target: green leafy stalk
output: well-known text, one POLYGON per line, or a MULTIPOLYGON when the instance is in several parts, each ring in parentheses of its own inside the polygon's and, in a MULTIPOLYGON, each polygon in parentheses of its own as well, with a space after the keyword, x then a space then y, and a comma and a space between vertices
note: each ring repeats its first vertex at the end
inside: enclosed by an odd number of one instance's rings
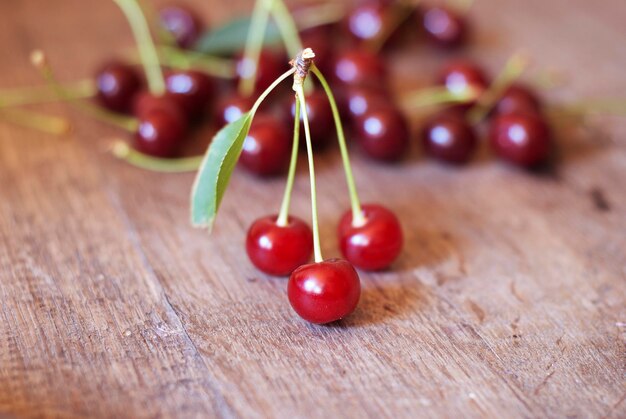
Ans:
POLYGON ((163 173, 179 173, 196 171, 200 166, 204 156, 198 156, 179 158, 158 158, 144 154, 132 148, 125 141, 118 141, 113 144, 112 152, 114 156, 136 167, 151 171, 163 173))
POLYGON ((299 144, 300 118, 300 102, 296 97, 295 108, 294 129, 291 159, 288 173, 286 185, 280 211, 277 221, 277 225, 285 227, 288 223, 288 218, 291 198, 297 165, 299 144))
POLYGON ((243 72, 238 88, 241 95, 245 96, 249 96, 253 94, 256 81, 256 75, 258 68, 258 64, 263 44, 265 33, 269 19, 270 13, 274 0, 257 0, 253 12, 252 16, 241 65, 243 66, 242 72, 243 72))
POLYGON ((150 92, 155 95, 162 95, 165 91, 165 83, 159 60, 158 53, 151 36, 148 24, 139 5, 136 0, 113 0, 120 8, 125 15, 128 21, 134 36, 144 69, 150 92))
POLYGON ((336 129, 346 180, 349 192, 352 210, 353 221, 353 225, 358 226, 365 224, 365 220, 358 195, 350 162, 342 123, 341 119, 335 99, 331 89, 327 81, 314 63, 311 67, 311 71, 320 82, 327 96, 330 103, 336 129))
MULTIPOLYGON (((61 99, 58 94, 47 85, 42 86, 28 87, 0 90, 0 108, 38 104, 57 101, 61 99)), ((96 91, 93 80, 81 80, 81 81, 65 85, 63 89, 74 99, 93 97, 96 91)))

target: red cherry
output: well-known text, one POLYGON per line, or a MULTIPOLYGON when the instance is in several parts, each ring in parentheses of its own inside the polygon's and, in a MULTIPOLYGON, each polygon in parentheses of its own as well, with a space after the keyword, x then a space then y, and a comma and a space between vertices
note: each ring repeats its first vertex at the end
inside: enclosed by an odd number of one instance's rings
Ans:
MULTIPOLYGON (((333 125, 333 116, 327 96, 322 90, 315 90, 306 96, 306 107, 309 121, 312 145, 317 149, 321 149, 329 144, 331 138, 333 125)), ((292 125, 295 117, 295 100, 291 96, 287 102, 288 106, 286 118, 287 126, 292 125)), ((303 115, 301 110, 300 118, 301 122, 300 134, 301 144, 305 144, 305 140, 303 122, 303 115)))
POLYGON ((422 133, 422 141, 427 154, 439 160, 451 163, 460 164, 465 163, 470 159, 476 148, 477 144, 476 136, 474 130, 466 120, 451 113, 445 113, 434 116, 424 127, 422 133))
POLYGON ((251 76, 256 73, 256 77, 255 88, 256 92, 262 92, 272 84, 283 72, 288 70, 288 66, 286 62, 281 59, 277 54, 269 50, 263 50, 259 56, 258 69, 256 64, 247 60, 241 55, 238 57, 236 65, 237 83, 241 77, 247 76, 251 76))
POLYGON ((108 109, 115 112, 125 113, 131 110, 133 99, 140 89, 142 84, 140 76, 134 68, 128 65, 117 62, 106 64, 96 75, 97 93, 97 98, 102 105, 108 109))
MULTIPOLYGON (((479 94, 486 90, 489 84, 488 79, 481 67, 471 61, 463 60, 454 60, 445 65, 441 71, 437 80, 438 84, 445 85, 450 92, 460 94, 464 93, 470 88, 475 89, 477 94, 479 94)), ((472 106, 470 102, 466 107, 472 106)))
POLYGON ((216 117, 216 122, 219 128, 237 120, 246 112, 250 110, 254 104, 254 99, 251 97, 244 97, 237 94, 232 94, 227 96, 222 97, 218 102, 215 113, 216 117))
POLYGON ((332 259, 323 262, 304 265, 299 267, 291 274, 288 284, 288 297, 292 307, 300 317, 309 322, 319 324, 326 324, 344 318, 354 311, 359 301, 361 291, 360 280, 354 268, 348 261, 339 259, 332 259))
POLYGON ((350 34, 359 41, 366 41, 378 38, 385 30, 385 20, 386 8, 381 3, 368 1, 359 5, 350 12, 346 18, 346 27, 350 34))
POLYGON ((524 167, 531 167, 544 161, 548 156, 551 150, 551 140, 549 128, 543 118, 535 114, 510 114, 498 116, 491 122, 490 132, 489 136, 491 145, 496 154, 503 159, 517 165, 524 167))
POLYGON ((353 49, 344 52, 337 57, 334 64, 333 74, 336 79, 344 84, 357 85, 367 85, 379 88, 386 86, 386 69, 384 63, 378 55, 363 50, 353 49))
POLYGON ((195 119, 202 115, 215 93, 215 85, 213 79, 206 74, 198 71, 190 70, 178 70, 167 73, 165 77, 167 96, 177 103, 190 120, 195 119))
POLYGON ((193 46, 204 29, 204 26, 197 14, 186 6, 180 5, 171 5, 160 10, 160 18, 162 26, 171 33, 178 46, 182 48, 189 48, 193 46))
POLYGON ((409 130, 407 121, 400 111, 392 106, 375 109, 373 111, 363 114, 355 123, 354 133, 360 144, 368 155, 375 159, 385 161, 395 161, 400 159, 406 155, 409 145, 409 130))
POLYGON ((467 36, 467 23, 464 17, 448 8, 444 7, 431 7, 424 10, 421 17, 423 26, 429 40, 440 47, 451 48, 457 47, 465 43, 467 36))
POLYGON ((338 232, 341 251, 345 258, 358 268, 369 270, 380 270, 386 268, 394 262, 400 253, 403 245, 403 235, 401 226, 395 214, 383 206, 373 204, 362 205, 362 209, 365 219, 365 224, 358 226, 353 225, 352 211, 347 211, 342 217, 339 225, 338 232))
POLYGON ((289 275, 293 270, 309 261, 313 251, 313 237, 312 232, 308 225, 300 219, 295 217, 289 217, 287 226, 281 226, 276 223, 278 216, 268 216, 256 220, 249 229, 246 242, 246 250, 249 258, 256 267, 263 272, 270 275, 281 276, 289 275))
POLYGON ((187 116, 175 100, 167 95, 162 95, 156 96, 148 91, 143 91, 135 95, 132 108, 133 108, 133 115, 134 115, 140 118, 154 110, 161 110, 173 114, 178 118, 185 120, 187 120, 187 116))
POLYGON ((291 151, 292 140, 286 125, 280 122, 274 117, 267 115, 257 115, 244 142, 243 149, 239 161, 248 171, 261 176, 268 176, 282 173, 289 163, 291 151))
POLYGON ((186 120, 177 113, 172 113, 164 109, 154 108, 140 116, 139 127, 135 135, 135 148, 139 151, 146 154, 158 157, 172 157, 176 152, 184 139, 186 132, 186 120))
POLYGON ((367 113, 380 108, 393 106, 387 93, 380 90, 364 86, 348 86, 344 89, 340 89, 339 95, 339 104, 341 113, 352 122, 367 113))
POLYGON ((513 84, 508 88, 494 107, 493 114, 503 115, 517 113, 539 113, 541 106, 540 100, 530 88, 519 84, 513 84))

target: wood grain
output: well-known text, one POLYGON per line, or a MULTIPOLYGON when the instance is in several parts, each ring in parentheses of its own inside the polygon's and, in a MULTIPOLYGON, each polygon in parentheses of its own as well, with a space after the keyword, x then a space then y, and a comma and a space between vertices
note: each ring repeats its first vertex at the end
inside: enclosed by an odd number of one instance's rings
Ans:
MULTIPOLYGON (((364 201, 383 201, 400 215, 407 234, 406 250, 391 272, 361 275, 365 292, 356 314, 334 326, 311 326, 298 319, 286 302, 285 280, 262 276, 247 262, 242 245, 248 225, 258 216, 277 211, 283 180, 261 182, 237 171, 212 238, 188 226, 188 195, 193 175, 162 175, 143 172, 116 161, 105 152, 110 139, 120 133, 56 104, 41 109, 76 120, 75 133, 63 139, 0 124, 0 415, 20 417, 626 417, 626 325, 626 123, 620 118, 598 117, 584 132, 567 127, 558 130, 559 163, 555 172, 534 176, 500 165, 486 154, 466 168, 457 170, 426 161, 416 153, 400 166, 375 165, 354 153, 355 173, 364 201)), ((594 4, 582 0, 478 1, 470 14, 478 32, 476 45, 469 52, 494 71, 519 47, 530 52, 536 69, 555 68, 566 71, 568 85, 545 94, 553 101, 573 101, 587 97, 626 97, 625 3, 615 0, 594 4)), ((43 47, 64 81, 89 76, 101 60, 132 44, 122 17, 111 2, 25 0, 0 2, 0 86, 12 87, 40 82, 27 63, 32 48, 43 47)), ((337 153, 331 152, 318 158, 321 220, 324 256, 338 256, 333 229, 348 203, 337 153)), ((420 47, 390 56, 396 87, 425 84, 446 55, 420 47)), ((249 8, 247 1, 197 1, 191 2, 215 23, 249 8)), ((308 219, 308 183, 304 171, 295 184, 294 213, 308 219)))

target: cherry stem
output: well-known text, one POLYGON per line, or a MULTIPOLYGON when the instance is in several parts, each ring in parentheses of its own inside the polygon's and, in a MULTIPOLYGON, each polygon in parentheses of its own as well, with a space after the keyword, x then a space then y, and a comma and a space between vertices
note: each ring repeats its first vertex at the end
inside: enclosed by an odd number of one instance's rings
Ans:
POLYGON ((247 97, 253 94, 256 81, 259 61, 270 13, 274 0, 256 0, 252 14, 242 61, 240 65, 243 67, 240 71, 242 73, 238 88, 240 94, 247 97))
POLYGON ((62 135, 67 133, 71 130, 71 126, 67 119, 19 109, 8 109, 0 109, 0 120, 4 120, 24 127, 38 130, 47 133, 57 135, 62 135))
MULTIPOLYGON (((38 104, 58 101, 60 98, 48 85, 40 86, 20 88, 0 90, 0 108, 18 106, 38 104)), ((93 97, 95 94, 95 87, 92 80, 82 80, 64 86, 65 91, 75 99, 93 97)))
POLYGON ((283 0, 274 0, 272 6, 271 12, 275 22, 281 34, 282 39, 289 56, 295 57, 303 48, 302 44, 296 24, 283 0))
POLYGON ((410 93, 403 99, 406 107, 414 108, 423 107, 427 107, 445 104, 465 103, 472 100, 476 99, 478 95, 478 91, 474 88, 470 87, 460 92, 455 92, 451 91, 444 86, 436 86, 432 87, 420 89, 410 93))
POLYGON ((171 46, 160 46, 159 51, 162 62, 169 67, 188 69, 192 68, 200 70, 210 75, 221 78, 228 79, 234 79, 236 74, 235 61, 219 57, 209 56, 208 55, 192 51, 183 50, 179 48, 171 46))
POLYGON ((345 15, 346 7, 336 2, 328 3, 306 7, 305 9, 298 11, 294 13, 294 19, 298 22, 297 26, 303 29, 307 29, 334 23, 342 19, 345 15))
POLYGON ((251 115, 254 115, 266 97, 283 81, 295 73, 296 69, 292 68, 284 73, 279 77, 262 93, 254 104, 250 111, 251 115))
POLYGON ((293 88, 297 95, 296 101, 299 101, 302 108, 302 112, 305 135, 306 141, 309 170, 311 194, 312 224, 314 244, 314 259, 317 264, 323 261, 321 250, 319 229, 317 207, 317 200, 313 153, 308 117, 306 106, 306 101, 303 87, 303 83, 294 82, 293 88))
POLYGON ((126 17, 133 33, 141 59, 147 80, 149 90, 154 96, 159 96, 165 93, 166 88, 157 50, 152 39, 149 28, 144 15, 139 5, 136 0, 113 0, 120 8, 126 17))
POLYGON ((371 51, 377 53, 382 49, 391 36, 413 13, 420 1, 413 2, 406 0, 393 5, 391 12, 388 16, 384 25, 383 26, 383 32, 369 43, 369 47, 371 51))
POLYGON ((494 80, 491 85, 477 100, 476 104, 468 111, 468 119, 472 124, 476 124, 483 120, 512 83, 520 77, 528 65, 529 61, 527 56, 518 52, 509 58, 503 69, 494 80))
POLYGON ((298 157, 300 122, 300 102, 296 96, 295 105, 295 110, 294 127, 292 151, 289 169, 287 179, 285 190, 279 215, 277 219, 277 225, 283 227, 288 226, 288 220, 291 197, 296 171, 298 157))
POLYGON ((341 155, 347 184, 349 191, 353 218, 351 223, 355 226, 360 226, 364 224, 365 220, 358 195, 351 166, 341 119, 333 93, 327 81, 314 63, 311 67, 311 71, 319 81, 325 92, 329 101, 333 115, 341 155))
POLYGON ((87 102, 83 102, 76 98, 69 92, 57 81, 44 53, 40 50, 36 50, 31 53, 31 61, 36 68, 38 68, 43 78, 50 86, 60 99, 68 102, 78 110, 89 114, 93 117, 104 122, 109 123, 133 133, 137 131, 139 123, 137 119, 109 112, 97 106, 87 102))
POLYGON ((111 150, 114 156, 136 167, 151 171, 165 173, 176 173, 193 172, 198 170, 202 162, 203 156, 198 156, 179 158, 158 158, 144 154, 132 148, 125 141, 116 141, 111 150))
POLYGON ((603 115, 626 116, 626 99, 610 99, 592 99, 581 101, 577 103, 571 103, 559 106, 556 106, 548 110, 553 116, 574 116, 590 114, 603 115))
POLYGON ((452 0, 453 5, 450 6, 459 13, 462 14, 467 14, 472 6, 474 2, 474 0, 454 0, 453 2, 452 0))

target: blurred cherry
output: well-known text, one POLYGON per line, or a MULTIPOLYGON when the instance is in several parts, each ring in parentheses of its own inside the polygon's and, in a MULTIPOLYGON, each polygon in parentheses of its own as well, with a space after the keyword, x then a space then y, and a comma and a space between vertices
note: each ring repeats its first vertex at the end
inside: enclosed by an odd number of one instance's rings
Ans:
POLYGON ((233 122, 241 117, 244 113, 249 111, 254 104, 254 99, 251 97, 244 97, 234 93, 220 97, 218 101, 215 112, 216 121, 218 128, 220 128, 229 123, 233 122))
POLYGON ((409 129, 407 121, 400 111, 394 107, 387 107, 383 108, 379 108, 363 114, 355 121, 354 134, 364 151, 371 157, 377 160, 386 161, 397 161, 406 155, 409 147, 409 129))
POLYGON ((423 8, 421 16, 423 26, 428 39, 434 44, 446 48, 454 48, 464 44, 467 37, 467 21, 465 17, 449 8, 438 6, 423 8))
POLYGON ((193 46, 201 34, 204 29, 204 26, 197 14, 186 6, 178 4, 165 7, 161 9, 159 15, 164 29, 171 33, 178 46, 182 48, 189 48, 193 46))
MULTIPOLYGON (((312 145, 317 149, 321 149, 328 145, 332 137, 334 128, 333 117, 329 102, 324 91, 318 89, 313 91, 306 96, 306 106, 310 129, 312 145)), ((287 126, 293 126, 293 122, 295 117, 295 100, 291 96, 287 102, 287 109, 285 121, 287 126)), ((300 120, 300 136, 301 144, 305 144, 305 140, 303 124, 303 116, 301 111, 300 120)))
POLYGON ((490 143, 495 153, 501 158, 516 165, 524 167, 532 167, 546 160, 551 150, 551 139, 549 127, 543 118, 537 114, 529 114, 518 113, 497 116, 492 120, 489 133, 490 143))
POLYGON ((271 115, 265 115, 261 114, 256 116, 249 132, 244 141, 243 148, 239 161, 240 164, 250 172, 262 176, 268 176, 280 174, 285 170, 290 160, 292 140, 289 129, 287 129, 286 125, 271 115))
POLYGON ((386 67, 381 57, 373 53, 358 49, 353 49, 345 51, 337 56, 335 60, 333 72, 335 79, 345 84, 352 85, 366 85, 375 88, 384 89, 386 86, 386 67))
POLYGON ((445 162, 456 164, 466 163, 471 157, 475 151, 477 146, 477 142, 475 133, 473 129, 466 119, 458 116, 450 112, 444 112, 433 117, 427 122, 422 131, 422 141, 426 154, 445 162))
POLYGON ((175 101, 191 120, 196 119, 202 115, 215 94, 215 84, 212 78, 206 74, 195 70, 177 70, 167 73, 165 78, 167 94, 173 101, 175 101))
POLYGON ((539 99, 535 93, 529 87, 519 84, 513 84, 506 90, 493 109, 493 114, 502 115, 518 113, 539 113, 541 108, 541 104, 539 99))
POLYGON ((139 126, 135 136, 134 147, 139 151, 146 154, 157 157, 172 157, 178 150, 185 137, 187 128, 185 119, 179 114, 170 112, 164 109, 155 108, 148 110, 139 117, 139 126))
POLYGON ((115 112, 126 113, 131 111, 134 97, 140 89, 142 84, 141 78, 137 71, 131 66, 120 62, 111 62, 102 67, 96 74, 97 96, 98 101, 106 108, 115 112))
POLYGON ((236 65, 237 83, 241 77, 252 77, 256 72, 255 91, 261 93, 275 81, 281 74, 289 69, 288 63, 275 53, 267 49, 263 49, 259 57, 258 66, 253 62, 248 61, 240 54, 237 59, 236 65))

